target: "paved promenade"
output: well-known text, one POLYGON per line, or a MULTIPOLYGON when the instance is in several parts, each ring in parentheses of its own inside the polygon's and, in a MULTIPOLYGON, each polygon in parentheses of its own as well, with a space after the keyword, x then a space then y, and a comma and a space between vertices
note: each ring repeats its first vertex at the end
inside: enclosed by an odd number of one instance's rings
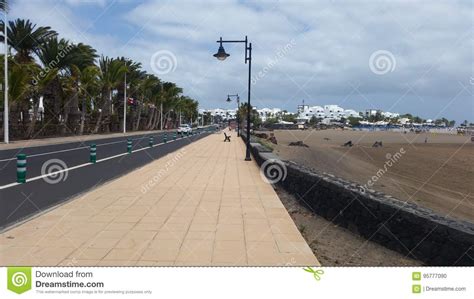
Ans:
POLYGON ((63 265, 67 266, 174 265, 320 265, 271 186, 262 180, 256 163, 244 161, 244 144, 232 133, 232 142, 223 143, 223 133, 211 135, 98 188, 0 234, 0 265, 63 265))

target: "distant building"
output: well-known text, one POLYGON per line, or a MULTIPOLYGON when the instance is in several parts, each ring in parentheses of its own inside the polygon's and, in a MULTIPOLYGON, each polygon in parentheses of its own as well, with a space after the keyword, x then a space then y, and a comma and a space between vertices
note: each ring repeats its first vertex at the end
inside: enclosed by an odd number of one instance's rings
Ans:
POLYGON ((397 121, 401 124, 404 125, 410 123, 410 119, 408 118, 401 118, 397 121))
POLYGON ((366 118, 368 118, 372 116, 376 116, 377 114, 382 115, 382 110, 376 109, 366 109, 364 114, 366 118))
POLYGON ((200 112, 202 111, 202 113, 206 112, 211 114, 213 116, 220 116, 223 120, 234 119, 235 119, 237 109, 225 109, 218 108, 214 109, 201 109, 200 112))
POLYGON ((382 114, 385 118, 394 119, 392 118, 397 118, 401 115, 398 113, 386 112, 382 112, 382 114))
POLYGON ((360 115, 360 113, 356 111, 351 109, 348 109, 344 111, 345 115, 345 118, 353 117, 356 118, 363 118, 360 115))
POLYGON ((257 111, 262 121, 263 122, 264 122, 269 118, 275 118, 279 117, 282 113, 282 110, 279 108, 264 108, 260 109, 257 109, 257 111))
MULTIPOLYGON (((351 109, 345 109, 337 105, 333 104, 321 106, 316 105, 314 106, 304 104, 297 106, 296 120, 300 123, 308 122, 314 117, 325 123, 329 123, 335 121, 340 121, 349 117, 369 119, 372 116, 380 115, 382 118, 381 122, 386 122, 387 119, 400 118, 400 113, 386 112, 379 109, 367 109, 361 112, 351 109)), ((294 114, 278 108, 267 108, 257 109, 257 107, 252 107, 258 114, 262 121, 264 122, 271 118, 277 118, 280 122, 283 115, 294 114)), ((224 120, 235 119, 236 117, 237 109, 224 109, 218 108, 216 109, 200 109, 200 113, 207 112, 214 116, 219 116, 224 120)), ((398 121, 402 124, 410 121, 407 119, 401 119, 398 121)))
POLYGON ((298 114, 297 118, 298 122, 305 122, 311 120, 311 118, 315 117, 319 119, 335 120, 339 120, 342 118, 346 117, 345 110, 337 105, 326 105, 323 107, 319 106, 300 105, 298 108, 298 114))

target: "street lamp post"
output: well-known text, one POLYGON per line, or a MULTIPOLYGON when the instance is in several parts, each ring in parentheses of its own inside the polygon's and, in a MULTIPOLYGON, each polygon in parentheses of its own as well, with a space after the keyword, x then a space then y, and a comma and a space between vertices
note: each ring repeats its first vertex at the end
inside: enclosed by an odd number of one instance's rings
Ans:
POLYGON ((248 96, 247 103, 248 107, 247 112, 247 120, 246 143, 246 152, 245 161, 251 161, 250 152, 250 119, 251 107, 250 103, 251 93, 251 71, 252 49, 252 43, 248 42, 247 36, 245 36, 245 40, 223 40, 222 37, 216 42, 219 43, 219 48, 217 53, 213 55, 213 56, 222 61, 231 55, 226 53, 223 46, 223 43, 245 43, 245 58, 244 62, 249 65, 248 72, 248 96))
POLYGON ((240 103, 240 99, 238 94, 234 94, 236 95, 229 95, 228 94, 226 102, 231 102, 230 96, 231 97, 236 97, 237 105, 237 111, 236 115, 237 125, 237 136, 240 137, 240 117, 239 113, 240 103))
POLYGON ((127 101, 127 75, 125 71, 124 80, 124 95, 123 104, 124 108, 123 113, 123 132, 125 135, 126 131, 126 119, 127 101))
POLYGON ((8 31, 8 22, 7 8, 5 3, 3 8, 4 12, 4 45, 5 43, 4 51, 5 49, 4 56, 4 85, 5 83, 4 90, 4 116, 3 114, 4 120, 4 141, 7 145, 9 142, 9 106, 8 102, 9 98, 8 73, 8 39, 7 35, 8 31))

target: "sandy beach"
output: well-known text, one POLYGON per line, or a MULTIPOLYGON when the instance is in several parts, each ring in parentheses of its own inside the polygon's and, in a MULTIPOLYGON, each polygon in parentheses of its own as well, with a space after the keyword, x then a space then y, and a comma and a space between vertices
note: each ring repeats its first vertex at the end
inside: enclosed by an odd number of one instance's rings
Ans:
POLYGON ((278 142, 274 147, 275 153, 285 160, 290 160, 313 168, 317 171, 330 173, 393 196, 404 201, 410 201, 433 210, 441 215, 469 221, 474 223, 474 144, 469 137, 449 134, 430 133, 372 132, 364 131, 332 130, 278 131, 274 132, 278 142), (302 141, 309 147, 287 146, 291 141, 302 141), (371 147, 375 141, 382 141, 383 147, 371 147), (348 141, 352 141, 353 147, 345 147, 341 145, 348 141))

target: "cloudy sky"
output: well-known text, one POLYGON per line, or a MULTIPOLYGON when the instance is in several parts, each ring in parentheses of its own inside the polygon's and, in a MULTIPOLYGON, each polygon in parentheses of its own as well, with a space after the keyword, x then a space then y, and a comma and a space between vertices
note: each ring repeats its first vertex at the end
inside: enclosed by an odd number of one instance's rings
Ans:
POLYGON ((110 56, 126 56, 140 62, 147 71, 156 72, 161 79, 178 83, 184 89, 184 93, 199 101, 201 108, 232 108, 234 104, 225 103, 227 93, 238 93, 246 100, 248 66, 244 64, 244 46, 240 44, 226 44, 226 51, 231 55, 225 62, 218 61, 212 56, 217 50, 216 40, 221 36, 225 39, 243 39, 247 34, 253 46, 252 77, 252 104, 258 107, 279 107, 293 112, 302 101, 311 105, 337 104, 347 109, 363 110, 373 108, 394 112, 417 114, 425 118, 445 117, 459 121, 466 119, 474 122, 474 102, 473 98, 474 78, 473 53, 474 46, 473 1, 374 1, 323 1, 249 1, 223 0, 217 1, 141 0, 12 0, 10 18, 27 18, 39 25, 53 27, 62 37, 92 45, 102 54, 110 56))

